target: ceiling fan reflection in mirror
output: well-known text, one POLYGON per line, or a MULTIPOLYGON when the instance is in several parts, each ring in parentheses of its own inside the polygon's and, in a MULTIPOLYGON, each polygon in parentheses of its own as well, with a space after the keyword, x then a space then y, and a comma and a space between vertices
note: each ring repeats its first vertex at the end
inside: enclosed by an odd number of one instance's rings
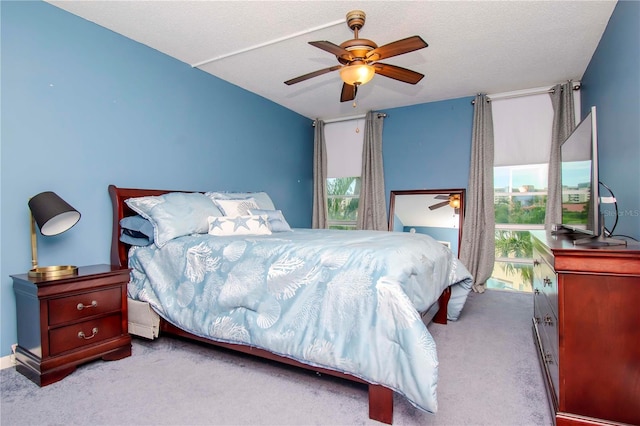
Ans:
POLYGON ((359 30, 364 26, 366 15, 362 10, 353 10, 346 15, 346 23, 354 33, 354 38, 337 45, 329 41, 313 41, 308 43, 312 45, 335 55, 340 64, 319 70, 285 81, 288 86, 334 71, 339 70, 343 83, 340 100, 342 102, 354 100, 359 86, 368 82, 377 74, 403 82, 416 85, 425 75, 399 66, 382 63, 378 61, 424 48, 429 45, 418 35, 399 40, 379 47, 371 40, 359 38, 359 30))
POLYGON ((429 210, 434 210, 443 207, 447 205, 454 209, 455 214, 459 214, 460 200, 460 194, 451 194, 449 195, 438 195, 433 198, 438 199, 442 199, 447 201, 440 202, 429 206, 429 210))

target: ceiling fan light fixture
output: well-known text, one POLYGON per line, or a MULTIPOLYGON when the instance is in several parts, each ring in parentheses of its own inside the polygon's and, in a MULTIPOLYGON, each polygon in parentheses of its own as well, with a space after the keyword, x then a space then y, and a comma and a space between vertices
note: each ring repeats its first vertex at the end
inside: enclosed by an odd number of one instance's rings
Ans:
POLYGON ((456 209, 460 207, 460 198, 454 196, 450 198, 449 203, 450 207, 454 208, 456 209))
POLYGON ((351 85, 361 85, 365 84, 371 80, 375 74, 375 70, 373 66, 365 64, 359 64, 346 66, 340 69, 340 76, 344 83, 351 85))
POLYGON ((343 82, 340 97, 340 103, 355 100, 358 86, 368 83, 376 74, 402 82, 416 85, 425 75, 399 66, 377 62, 380 60, 408 53, 427 47, 427 43, 418 35, 412 36, 379 46, 371 40, 360 38, 359 31, 364 25, 366 18, 365 12, 358 10, 353 10, 346 15, 347 25, 354 33, 353 39, 347 40, 339 45, 326 40, 312 41, 307 42, 311 45, 335 56, 339 64, 302 75, 284 82, 287 86, 297 83, 340 69, 340 75, 343 82))

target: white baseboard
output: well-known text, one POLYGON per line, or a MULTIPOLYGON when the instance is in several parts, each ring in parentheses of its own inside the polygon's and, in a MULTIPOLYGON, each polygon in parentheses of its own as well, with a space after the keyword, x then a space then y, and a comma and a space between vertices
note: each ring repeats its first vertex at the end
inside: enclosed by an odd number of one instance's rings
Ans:
POLYGON ((6 355, 8 356, 1 357, 0 360, 0 370, 3 369, 10 368, 15 366, 15 356, 13 355, 6 355))
POLYGON ((16 365, 15 357, 15 353, 17 346, 17 344, 12 344, 11 347, 12 353, 9 355, 0 358, 0 370, 12 367, 16 365))

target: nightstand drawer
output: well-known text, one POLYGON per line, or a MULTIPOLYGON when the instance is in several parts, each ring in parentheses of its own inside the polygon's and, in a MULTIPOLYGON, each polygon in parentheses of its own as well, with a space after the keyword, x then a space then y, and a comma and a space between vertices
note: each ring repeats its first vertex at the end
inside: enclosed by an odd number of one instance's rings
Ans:
POLYGON ((89 317, 94 315, 112 312, 120 311, 122 302, 121 287, 85 293, 62 298, 52 299, 48 302, 49 318, 49 325, 53 326, 89 317))
POLYGON ((102 318, 83 322, 52 330, 49 332, 50 354, 55 355, 77 348, 120 336, 122 333, 122 320, 119 311, 117 314, 102 318))

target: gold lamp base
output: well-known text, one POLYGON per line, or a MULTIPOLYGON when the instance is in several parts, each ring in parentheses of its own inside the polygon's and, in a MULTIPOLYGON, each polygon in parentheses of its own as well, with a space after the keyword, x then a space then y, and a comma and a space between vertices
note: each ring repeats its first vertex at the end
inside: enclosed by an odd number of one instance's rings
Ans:
POLYGON ((36 267, 32 269, 28 272, 28 277, 43 278, 48 278, 50 279, 68 276, 71 275, 77 275, 77 267, 70 265, 66 265, 62 266, 52 266, 36 267))

